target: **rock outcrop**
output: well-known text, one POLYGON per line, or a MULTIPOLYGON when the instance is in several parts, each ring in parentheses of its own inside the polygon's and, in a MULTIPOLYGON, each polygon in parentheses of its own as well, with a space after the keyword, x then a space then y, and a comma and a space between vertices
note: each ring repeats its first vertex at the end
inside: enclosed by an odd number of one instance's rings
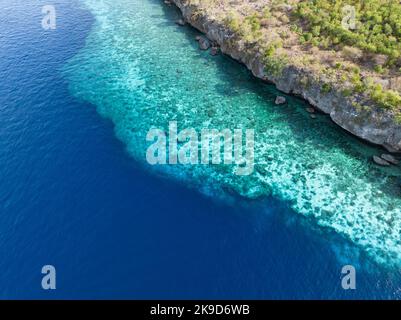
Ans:
POLYGON ((393 156, 389 154, 383 154, 382 153, 381 158, 390 163, 394 165, 398 165, 399 164, 399 160, 398 160, 393 156))
POLYGON ((389 162, 385 160, 380 157, 376 156, 373 156, 373 161, 377 164, 381 166, 390 166, 390 163, 389 162))
POLYGON ((209 49, 211 45, 209 40, 204 37, 201 37, 198 42, 199 42, 199 48, 202 50, 207 50, 209 49))
POLYGON ((275 104, 278 105, 285 104, 286 102, 286 101, 285 97, 281 96, 277 96, 275 100, 275 104))
POLYGON ((175 23, 180 26, 185 26, 186 23, 185 22, 183 19, 178 19, 175 23))

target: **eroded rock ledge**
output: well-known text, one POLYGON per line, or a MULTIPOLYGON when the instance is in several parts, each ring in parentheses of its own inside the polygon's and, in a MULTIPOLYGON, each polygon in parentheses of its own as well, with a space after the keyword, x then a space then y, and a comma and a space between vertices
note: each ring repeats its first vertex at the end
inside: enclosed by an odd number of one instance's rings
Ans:
POLYGON ((220 47, 223 53, 246 65, 256 77, 274 83, 280 91, 287 93, 301 96, 317 109, 329 115, 334 122, 349 132, 371 143, 383 146, 391 152, 401 152, 401 124, 396 119, 391 111, 381 109, 375 106, 374 102, 364 100, 365 105, 367 104, 370 108, 355 108, 355 101, 361 98, 354 95, 344 96, 343 92, 344 87, 331 82, 329 92, 322 90, 322 78, 309 69, 289 61, 278 75, 266 72, 265 62, 261 51, 256 44, 255 48, 249 49, 240 38, 233 36, 233 32, 220 20, 206 10, 200 10, 196 3, 191 3, 186 0, 171 0, 180 9, 186 22, 205 34, 212 41, 216 42, 220 47))

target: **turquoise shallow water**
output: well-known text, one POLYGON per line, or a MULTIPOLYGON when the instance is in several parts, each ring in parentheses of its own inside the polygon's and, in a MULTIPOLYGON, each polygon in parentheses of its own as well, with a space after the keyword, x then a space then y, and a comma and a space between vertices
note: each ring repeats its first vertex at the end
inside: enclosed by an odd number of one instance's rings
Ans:
POLYGON ((364 250, 377 262, 390 266, 399 266, 401 262, 401 196, 399 187, 401 175, 399 168, 383 169, 371 164, 370 157, 380 151, 364 144, 339 129, 324 115, 312 121, 304 109, 307 104, 290 96, 288 105, 280 107, 273 105, 277 92, 273 87, 255 80, 244 67, 224 56, 213 57, 198 50, 194 38, 197 33, 188 27, 182 28, 175 25, 173 18, 177 13, 173 9, 164 7, 162 1, 140 0, 103 1, 84 0, 85 5, 90 9, 96 20, 85 46, 64 68, 71 94, 96 106, 99 113, 114 123, 117 137, 125 143, 131 156, 150 170, 183 181, 211 197, 232 201, 231 194, 238 194, 245 198, 260 201, 271 195, 289 203, 294 211, 310 218, 322 227, 326 227, 342 235, 364 250), (234 175, 235 166, 222 165, 168 166, 151 167, 146 163, 147 133, 153 127, 167 129, 170 121, 177 121, 180 130, 190 127, 199 130, 206 128, 220 129, 229 128, 255 129, 255 172, 249 176, 234 175))

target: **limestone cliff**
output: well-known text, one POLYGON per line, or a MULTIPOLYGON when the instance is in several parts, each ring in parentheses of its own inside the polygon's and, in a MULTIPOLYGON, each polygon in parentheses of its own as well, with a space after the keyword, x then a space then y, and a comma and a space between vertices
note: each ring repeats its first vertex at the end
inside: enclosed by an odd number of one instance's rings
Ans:
MULTIPOLYGON (((204 33, 212 41, 219 45, 222 52, 246 65, 256 77, 274 83, 278 89, 284 92, 301 96, 316 108, 329 115, 334 122, 351 133, 369 142, 380 145, 393 152, 401 152, 401 124, 396 119, 393 112, 376 106, 374 101, 368 99, 364 93, 344 95, 344 84, 339 82, 334 78, 316 73, 313 68, 295 62, 307 56, 313 59, 313 51, 307 53, 301 52, 294 53, 295 58, 288 61, 279 72, 269 71, 266 67, 265 57, 261 48, 263 44, 256 42, 250 47, 241 37, 235 36, 233 31, 211 10, 200 9, 196 2, 185 0, 172 0, 181 11, 185 20, 194 27, 204 33), (329 90, 322 90, 322 83, 329 83, 329 90), (356 103, 363 101, 363 105, 356 103)), ((291 54, 292 48, 288 47, 283 49, 291 54)), ((273 27, 270 32, 274 35, 275 31, 273 27)))

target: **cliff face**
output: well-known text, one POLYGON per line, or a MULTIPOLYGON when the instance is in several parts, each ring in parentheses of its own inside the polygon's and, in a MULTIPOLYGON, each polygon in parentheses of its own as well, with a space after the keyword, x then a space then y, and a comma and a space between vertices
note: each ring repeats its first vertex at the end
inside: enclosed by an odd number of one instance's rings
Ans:
POLYGON ((233 36, 232 32, 218 19, 212 15, 208 15, 207 10, 200 13, 196 4, 190 4, 184 0, 172 0, 181 11, 185 20, 197 29, 206 34, 208 38, 219 45, 223 53, 246 65, 256 77, 274 83, 280 91, 301 96, 316 108, 329 115, 334 122, 351 133, 369 142, 380 145, 392 152, 401 152, 401 124, 395 120, 394 115, 389 111, 378 108, 371 102, 372 108, 355 108, 355 96, 344 96, 342 86, 331 82, 329 92, 322 92, 322 79, 316 76, 314 72, 296 64, 287 63, 279 74, 267 72, 263 55, 257 46, 249 50, 241 39, 233 36))

